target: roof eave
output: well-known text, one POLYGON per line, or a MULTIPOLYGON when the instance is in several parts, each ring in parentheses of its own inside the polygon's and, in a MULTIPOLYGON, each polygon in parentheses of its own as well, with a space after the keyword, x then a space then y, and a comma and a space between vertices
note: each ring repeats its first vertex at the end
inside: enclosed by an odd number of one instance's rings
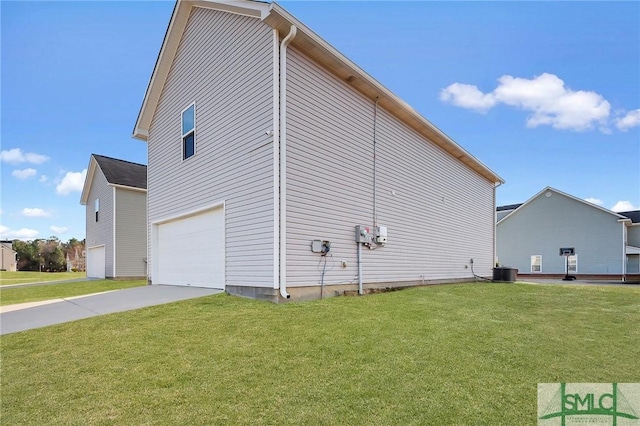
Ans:
POLYGON ((87 203, 89 194, 96 168, 98 167, 97 162, 92 153, 90 160, 89 165, 87 169, 87 173, 85 177, 85 181, 83 187, 80 200, 80 205, 86 205, 87 203))
POLYGON ((291 43, 300 49, 343 81, 349 79, 348 84, 368 98, 373 100, 378 96, 378 105, 450 154, 493 183, 505 184, 504 180, 416 111, 409 105, 380 83, 289 13, 277 3, 273 2, 270 6, 270 13, 262 21, 285 35, 293 24, 298 28, 298 33, 291 43))
POLYGON ((306 26, 289 13, 277 3, 241 2, 230 0, 178 0, 175 7, 134 128, 133 137, 143 141, 148 141, 150 125, 164 85, 166 81, 184 29, 193 6, 206 7, 259 18, 268 25, 284 34, 289 32, 291 25, 295 25, 299 31, 292 43, 343 81, 350 80, 348 84, 368 98, 373 100, 378 97, 378 105, 423 136, 494 184, 504 184, 504 180, 454 141, 420 114, 306 26))

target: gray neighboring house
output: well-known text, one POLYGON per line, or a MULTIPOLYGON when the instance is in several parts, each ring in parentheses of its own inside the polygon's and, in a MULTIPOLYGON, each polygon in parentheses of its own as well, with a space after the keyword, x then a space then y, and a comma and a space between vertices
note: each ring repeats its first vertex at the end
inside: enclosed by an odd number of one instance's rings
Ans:
POLYGON ((10 240, 0 240, 1 261, 0 270, 5 271, 17 271, 17 252, 13 250, 12 246, 13 242, 10 240))
POLYGON ((498 207, 496 211, 498 221, 496 226, 497 240, 497 260, 501 265, 517 268, 519 276, 556 277, 564 275, 568 265, 570 274, 582 278, 599 278, 621 280, 640 280, 640 211, 617 213, 572 196, 553 188, 547 187, 524 203, 498 207), (567 257, 560 256, 560 248, 575 248, 575 255, 567 257))
POLYGON ((148 143, 149 278, 152 284, 187 285, 220 288, 230 293, 275 301, 314 298, 356 290, 361 278, 364 291, 375 288, 470 280, 476 275, 491 277, 494 259, 495 191, 502 179, 418 113, 277 4, 248 1, 179 1, 176 5, 132 135, 148 143), (387 226, 388 243, 367 248, 356 243, 355 225, 387 226), (330 243, 328 255, 312 251, 313 240, 330 243), (358 268, 358 250, 363 254, 358 268))
POLYGON ((123 279, 146 278, 147 272, 146 262, 147 250, 147 217, 146 213, 147 193, 147 166, 100 155, 92 154, 90 160, 81 198, 81 204, 86 206, 86 266, 87 276, 91 278, 112 278, 123 279))

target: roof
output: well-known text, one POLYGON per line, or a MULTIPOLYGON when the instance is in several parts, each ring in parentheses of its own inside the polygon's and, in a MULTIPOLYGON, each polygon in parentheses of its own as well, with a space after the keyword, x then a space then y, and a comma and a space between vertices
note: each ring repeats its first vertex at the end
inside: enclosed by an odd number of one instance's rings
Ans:
POLYGON ((100 168, 106 179, 109 185, 119 186, 142 191, 146 191, 147 187, 147 166, 140 164, 96 154, 92 154, 89 165, 81 197, 81 204, 86 204, 94 174, 97 168, 100 168))
POLYGON ((371 100, 378 98, 378 106, 382 108, 488 180, 496 184, 504 183, 503 179, 450 138, 406 103, 312 31, 275 2, 270 4, 246 0, 178 0, 175 7, 158 57, 133 131, 133 137, 147 141, 152 120, 184 30, 185 30, 192 7, 201 7, 229 12, 257 18, 272 28, 277 29, 282 36, 288 34, 292 26, 297 27, 297 33, 290 44, 306 54, 313 60, 371 100))
POLYGON ((131 187, 145 189, 147 188, 147 166, 140 164, 100 155, 91 154, 96 160, 107 180, 111 184, 131 187))
POLYGON ((631 219, 632 223, 640 223, 640 210, 637 210, 633 211, 623 212, 619 212, 617 213, 628 218, 631 219))
POLYGON ((502 206, 498 206, 496 209, 496 211, 507 211, 514 210, 521 206, 523 204, 521 203, 519 204, 514 204, 502 206))
MULTIPOLYGON (((547 186, 524 203, 519 205, 518 206, 513 213, 507 215, 501 219, 497 223, 499 224, 521 211, 520 207, 525 206, 540 196, 544 193, 548 191, 552 191, 558 194, 566 197, 590 207, 597 209, 617 217, 620 221, 629 221, 629 218, 625 216, 621 213, 617 213, 597 205, 578 198, 569 194, 563 192, 554 188, 547 186)), ((508 205, 503 207, 509 207, 508 205)))

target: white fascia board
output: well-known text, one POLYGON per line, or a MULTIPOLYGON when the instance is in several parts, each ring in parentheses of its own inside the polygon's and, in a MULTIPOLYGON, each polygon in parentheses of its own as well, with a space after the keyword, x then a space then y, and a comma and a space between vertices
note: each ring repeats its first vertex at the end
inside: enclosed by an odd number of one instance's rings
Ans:
POLYGON ((130 186, 117 184, 112 184, 110 183, 107 185, 118 189, 133 191, 136 192, 142 192, 146 193, 148 189, 135 187, 130 186))
POLYGON ((81 195, 80 202, 81 205, 86 205, 87 203, 89 194, 93 179, 97 167, 97 162, 92 154, 91 156, 84 183, 83 188, 81 195))

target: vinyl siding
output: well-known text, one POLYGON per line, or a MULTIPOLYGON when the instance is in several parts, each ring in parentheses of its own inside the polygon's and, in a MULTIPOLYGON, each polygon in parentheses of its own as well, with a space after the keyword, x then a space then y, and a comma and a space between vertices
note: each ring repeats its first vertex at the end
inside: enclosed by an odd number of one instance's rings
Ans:
POLYGON ((116 200, 116 277, 146 277, 147 237, 146 192, 115 188, 116 200))
MULTIPOLYGON (((148 143, 148 203, 150 223, 187 212, 218 201, 225 201, 226 285, 274 286, 274 254, 273 139, 267 132, 273 129, 272 31, 258 19, 212 10, 193 8, 152 122, 148 143), (181 135, 181 111, 195 101, 196 105, 196 155, 186 160, 182 160, 181 135)), ((149 272, 153 260, 150 254, 149 272)))
POLYGON ((515 210, 508 210, 506 211, 500 211, 496 213, 496 221, 500 221, 501 220, 508 215, 514 211, 515 210))
POLYGON ((516 268, 523 273, 530 273, 530 256, 535 255, 542 255, 542 273, 551 273, 558 274, 565 273, 564 257, 559 256, 559 247, 574 247, 578 258, 578 274, 622 274, 622 226, 617 217, 600 209, 592 207, 553 191, 548 191, 552 194, 549 198, 543 193, 520 208, 497 225, 497 251, 500 264, 516 268))
POLYGON ((640 224, 635 224, 627 227, 627 245, 633 246, 636 247, 640 247, 640 224))
MULTIPOLYGON (((373 101, 365 98, 292 47, 288 55, 287 230, 287 281, 290 286, 318 285, 325 270, 324 284, 357 283, 355 225, 373 225, 373 101), (317 238, 331 240, 331 255, 326 260, 310 250, 310 241, 317 238)), ((388 227, 388 244, 375 250, 363 249, 363 278, 365 283, 472 278, 468 263, 473 258, 476 273, 490 277, 493 260, 494 185, 384 111, 379 109, 377 121, 377 222, 388 227)))
POLYGON ((94 174, 87 200, 86 210, 86 245, 87 249, 101 245, 105 245, 105 277, 113 277, 113 215, 113 189, 108 183, 103 173, 98 166, 94 174), (95 220, 95 200, 99 198, 99 219, 97 223, 95 220))
MULTIPOLYGON (((635 247, 640 247, 640 224, 636 224, 627 227, 627 245, 635 247)), ((627 274, 636 274, 640 273, 640 255, 627 255, 627 274)))

